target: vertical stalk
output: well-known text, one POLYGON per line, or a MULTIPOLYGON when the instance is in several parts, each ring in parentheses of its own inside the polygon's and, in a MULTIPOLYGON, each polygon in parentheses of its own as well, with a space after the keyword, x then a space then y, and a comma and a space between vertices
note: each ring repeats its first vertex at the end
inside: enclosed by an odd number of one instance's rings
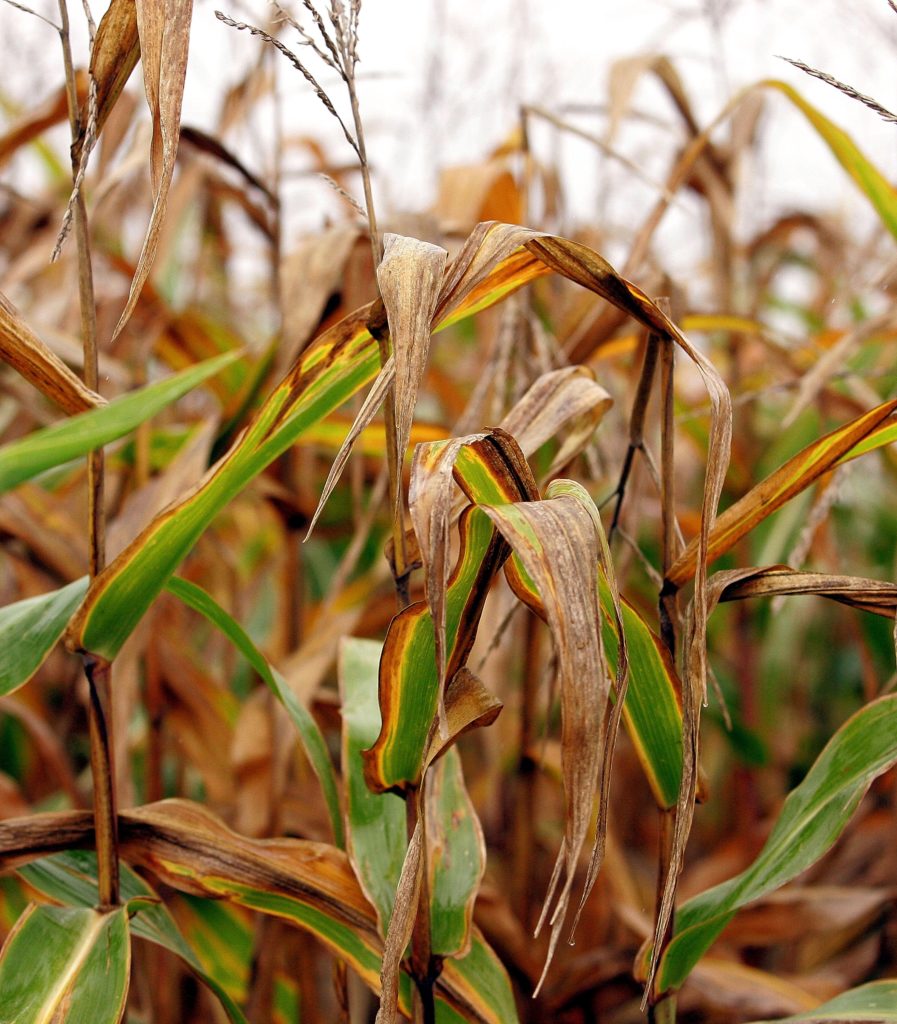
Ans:
MULTIPOLYGON (((404 523, 405 498, 402 489, 401 470, 403 453, 398 452, 396 443, 395 398, 394 388, 389 388, 384 405, 384 413, 389 481, 389 498, 391 507, 399 510, 393 521, 394 575, 398 611, 409 605, 408 568, 404 523)), ((353 68, 347 64, 345 72, 353 120, 369 229, 374 279, 383 256, 383 246, 377 223, 369 164, 367 159, 364 133, 353 68)), ((385 365, 390 356, 387 332, 375 332, 381 366, 385 365)))
POLYGON ((435 1024, 435 984, 441 965, 432 955, 431 938, 430 903, 428 864, 426 854, 427 849, 426 808, 426 778, 424 778, 419 789, 409 792, 406 801, 406 821, 408 838, 411 842, 419 817, 422 825, 422 849, 421 878, 418 907, 413 928, 411 944, 411 972, 415 985, 413 1015, 414 1024, 435 1024))
POLYGON ((612 539, 619 523, 628 481, 632 468, 636 451, 644 451, 644 429, 651 389, 653 385, 658 358, 659 343, 656 334, 649 333, 645 342, 643 363, 630 418, 629 442, 620 477, 615 493, 617 499, 608 533, 608 540, 612 539))
MULTIPOLYGON (((660 364, 661 436, 662 573, 665 578, 678 553, 679 535, 675 514, 674 431, 674 342, 669 336, 657 336, 652 339, 659 351, 660 364)), ((660 847, 657 879, 656 906, 660 908, 666 878, 669 871, 675 825, 675 811, 668 809, 661 811, 660 847)), ((675 664, 676 650, 677 592, 667 593, 662 591, 659 600, 661 637, 675 664)), ((675 1024, 676 1012, 676 993, 659 994, 652 992, 649 997, 649 1024, 675 1024)), ((675 916, 672 912, 662 942, 662 949, 672 940, 675 916)), ((656 300, 658 306, 665 315, 670 316, 670 300, 663 297, 656 300)))
MULTIPOLYGON (((87 657, 84 662, 90 690, 89 711, 90 760, 93 780, 95 828, 98 862, 99 900, 101 907, 113 907, 119 904, 119 873, 116 800, 113 771, 110 689, 111 665, 104 660, 87 657)), ((87 210, 79 188, 74 201, 73 218, 77 249, 81 330, 84 355, 84 381, 95 392, 99 383, 96 314, 87 210)), ((97 449, 88 456, 88 507, 89 571, 91 580, 101 572, 105 564, 104 457, 102 449, 97 449)), ((59 0, 60 27, 72 145, 73 182, 78 174, 77 150, 82 128, 71 48, 70 29, 66 0, 59 0)))

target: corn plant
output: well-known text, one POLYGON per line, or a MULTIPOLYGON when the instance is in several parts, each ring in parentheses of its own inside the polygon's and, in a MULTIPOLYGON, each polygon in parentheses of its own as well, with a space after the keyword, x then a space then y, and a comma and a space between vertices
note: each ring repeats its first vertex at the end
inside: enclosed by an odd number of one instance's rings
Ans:
MULTIPOLYGON (((855 570, 812 564, 820 530, 837 530, 839 492, 848 473, 882 495, 874 513, 887 527, 897 404, 884 364, 894 318, 860 312, 810 366, 811 342, 788 348, 765 322, 777 265, 790 259, 787 223, 745 249, 755 309, 738 309, 731 254, 732 161, 710 137, 761 95, 789 99, 869 200, 885 231, 897 237, 897 194, 851 139, 787 82, 767 81, 737 95, 714 123, 701 129, 670 61, 639 61, 672 95, 689 132, 619 272, 587 241, 491 218, 488 200, 461 239, 379 232, 357 88, 359 2, 312 4, 264 29, 218 13, 219 21, 261 38, 263 59, 229 99, 228 118, 265 79, 269 58, 288 60, 337 121, 362 175, 363 205, 351 198, 352 176, 334 182, 355 217, 296 254, 285 253, 279 191, 215 137, 180 123, 193 3, 113 0, 94 27, 87 73, 74 68, 65 0, 58 4, 65 84, 46 110, 27 112, 0 137, 0 161, 39 142, 49 124, 69 120, 72 168, 46 160, 67 192, 51 269, 27 270, 47 234, 26 221, 7 249, 4 279, 25 275, 29 312, 0 295, 0 341, 15 416, 0 447, 0 519, 8 580, 0 616, 0 703, 7 795, 0 824, 1 1021, 371 1020, 507 1022, 553 1020, 745 1021, 767 1011, 700 1003, 714 979, 766 993, 779 1020, 894 1020, 897 958, 886 950, 832 992, 741 960, 735 925, 770 899, 836 899, 831 888, 798 887, 862 811, 869 787, 893 809, 897 698, 878 676, 892 660, 897 585, 873 577, 881 536, 866 539, 855 570), (761 822, 745 750, 778 741, 789 723, 775 721, 761 738, 758 671, 741 678, 738 659, 804 658, 816 627, 791 616, 796 594, 829 598, 864 659, 863 698, 832 698, 830 730, 761 822), (680 190, 701 190, 717 248, 719 309, 675 318, 647 259, 653 232, 680 190), (151 120, 148 223, 134 263, 109 238, 115 217, 100 202, 134 105, 125 85, 139 61, 151 120), (227 203, 248 219, 271 252, 273 328, 234 300, 240 285, 228 263, 227 203), (735 784, 748 845, 721 874, 696 806, 735 784), (64 273, 77 282, 80 353, 43 339, 34 318, 64 273), (203 244, 191 299, 174 279, 191 276, 166 215, 200 198, 203 244), (790 376, 788 408, 757 354, 772 351, 790 376), (695 892, 686 847, 693 828, 708 875, 695 892), (312 59, 345 86, 345 99, 326 93, 312 59), (743 756, 720 771, 721 742, 743 756), (792 649, 769 608, 796 632, 792 649)), ((521 141, 521 180, 500 169, 500 199, 524 215, 533 178, 550 173, 521 141)), ((885 915, 882 883, 863 894, 870 909, 837 950, 885 915)), ((522 115, 569 128, 552 113, 529 107, 522 115)))

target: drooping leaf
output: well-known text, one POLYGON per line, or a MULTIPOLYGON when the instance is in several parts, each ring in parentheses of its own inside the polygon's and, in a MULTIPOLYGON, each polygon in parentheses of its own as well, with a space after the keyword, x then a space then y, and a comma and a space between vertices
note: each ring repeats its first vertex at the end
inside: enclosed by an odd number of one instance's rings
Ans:
POLYGON ((435 310, 442 284, 447 252, 440 247, 408 237, 389 234, 385 238, 383 258, 377 269, 377 280, 386 311, 395 362, 395 408, 396 438, 389 441, 394 442, 400 465, 407 447, 418 390, 426 367, 435 310))
MULTIPOLYGON (((121 854, 130 864, 144 866, 172 888, 207 897, 229 900, 247 908, 278 916, 310 932, 357 972, 376 994, 379 990, 379 972, 382 948, 373 908, 364 897, 345 854, 329 845, 294 839, 252 840, 232 832, 204 807, 179 799, 119 812, 121 854)), ((449 1004, 465 1020, 490 1024, 513 1024, 517 1019, 506 973, 479 933, 475 931, 471 951, 465 958, 448 960, 437 984, 437 1000, 449 1004)), ((93 843, 93 821, 90 812, 58 812, 0 821, 0 861, 5 867, 18 866, 44 854, 93 843)), ((403 974, 400 981, 400 1008, 408 1013, 411 981, 403 974)))
MULTIPOLYGON (((195 953, 184 939, 169 911, 149 885, 126 864, 120 865, 121 899, 127 905, 139 905, 139 909, 130 922, 130 929, 133 934, 163 947, 178 955, 218 997, 233 1024, 246 1024, 246 1019, 232 998, 219 983, 204 971, 195 953)), ((70 850, 19 867, 18 872, 32 888, 64 906, 90 908, 98 904, 97 861, 94 851, 70 850)))
POLYGON ((123 906, 107 913, 88 908, 55 907, 31 904, 17 923, 0 952, 0 1020, 5 1024, 79 1024, 84 1020, 99 1024, 116 1024, 123 1019, 128 988, 130 965, 130 945, 127 908, 123 906))
POLYGON ((772 1021, 754 1021, 750 1024, 888 1024, 897 1020, 897 980, 882 980, 865 984, 842 994, 810 1011, 772 1021))
POLYGON ((0 695, 9 694, 27 682, 42 664, 58 641, 87 590, 88 578, 83 577, 58 590, 17 602, 0 609, 0 695))
MULTIPOLYGON (((145 92, 152 119, 152 139, 150 160, 153 200, 151 215, 126 304, 115 330, 114 337, 119 335, 129 320, 152 267, 167 206, 167 200, 175 165, 180 132, 181 110, 186 72, 193 4, 192 0, 135 0, 137 29, 145 92)), ((125 68, 132 55, 130 47, 123 56, 125 68)))
MULTIPOLYGON (((133 0, 112 0, 98 25, 90 60, 90 73, 96 84, 96 122, 95 133, 97 137, 114 107, 140 56, 140 43, 138 33, 136 5, 133 0)), ((82 133, 73 151, 75 159, 80 159, 87 123, 86 111, 81 115, 82 133)))
MULTIPOLYGON (((873 409, 812 443, 755 486, 718 517, 711 533, 708 555, 710 562, 727 551, 760 522, 846 457, 897 409, 897 401, 892 400, 873 409)), ((679 588, 695 573, 698 542, 692 541, 681 553, 666 575, 669 584, 679 588)))
POLYGON ((301 702, 280 673, 268 662, 239 623, 228 613, 202 588, 188 580, 173 578, 167 583, 167 589, 194 610, 198 612, 226 635, 252 666, 285 709, 296 728, 311 766, 322 788, 336 844, 342 849, 345 844, 342 814, 334 770, 324 738, 312 715, 301 702))
POLYGON ((712 600, 727 601, 778 595, 819 595, 859 609, 888 618, 894 618, 897 607, 897 583, 847 576, 794 570, 784 564, 759 568, 725 571, 714 574, 710 580, 712 600))
POLYGON ((856 713, 838 730, 821 753, 801 784, 789 795, 767 841, 756 860, 741 874, 687 901, 677 913, 673 938, 662 957, 658 978, 662 992, 680 987, 694 966, 739 908, 778 888, 812 865, 831 847, 846 826, 873 780, 897 762, 897 695, 879 698, 856 713))
POLYGON ((42 429, 0 448, 0 494, 50 468, 60 465, 125 435, 235 360, 240 353, 226 353, 116 399, 101 407, 42 429))
MULTIPOLYGON (((451 678, 463 664, 471 647, 490 581, 507 556, 507 549, 486 517, 475 508, 464 511, 457 527, 462 541, 457 563, 444 592, 446 669, 443 677, 437 665, 435 621, 424 601, 407 607, 393 620, 385 642, 380 671, 380 705, 383 725, 376 743, 365 755, 367 783, 378 790, 413 788, 418 784, 429 734, 442 697, 441 678, 451 678)), ((436 472, 440 488, 426 521, 441 533, 451 514, 448 484, 443 485, 444 468, 463 463, 470 478, 480 480, 481 489, 491 480, 490 493, 508 501, 537 493, 529 470, 518 449, 500 431, 419 447, 412 473, 436 472)), ((411 495, 416 525, 422 520, 421 502, 411 495)), ((429 536, 425 531, 420 547, 430 549, 429 536)))
MULTIPOLYGON (((668 810, 676 806, 682 771, 682 734, 681 681, 665 647, 632 604, 622 598, 621 605, 622 619, 629 659, 629 680, 623 710, 623 719, 659 808, 668 810)), ((619 642, 614 622, 614 609, 611 591, 603 572, 599 572, 598 588, 601 607, 603 640, 609 664, 615 675, 618 669, 619 642)), ((506 564, 505 573, 514 594, 544 620, 546 615, 538 589, 515 555, 506 564)))
POLYGON ((87 387, 46 345, 31 329, 4 295, 0 292, 0 358, 11 366, 43 394, 67 413, 79 413, 105 405, 105 400, 87 387))
POLYGON ((611 683, 604 664, 597 595, 598 542, 592 517, 578 498, 565 494, 547 500, 481 506, 512 548, 539 591, 558 657, 562 723, 562 759, 566 808, 564 836, 537 931, 547 919, 552 927, 547 970, 565 921, 577 864, 587 833, 598 787, 604 749, 604 721, 611 683))

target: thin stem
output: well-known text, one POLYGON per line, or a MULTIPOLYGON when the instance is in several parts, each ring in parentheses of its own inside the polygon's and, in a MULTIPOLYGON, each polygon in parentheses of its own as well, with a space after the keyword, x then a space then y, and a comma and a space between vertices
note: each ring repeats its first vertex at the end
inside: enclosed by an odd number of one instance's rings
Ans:
MULTIPOLYGON (((441 959, 433 957, 431 943, 430 898, 427 864, 424 858, 418 905, 411 941, 411 972, 416 985, 413 1021, 417 1024, 435 1024, 435 983, 441 968, 441 959)), ((422 825, 422 848, 425 856, 427 848, 426 776, 419 789, 409 793, 406 802, 406 825, 409 842, 413 836, 419 817, 422 825)))
POLYGON ((654 379, 658 358, 658 338, 653 334, 649 334, 646 341, 642 368, 630 419, 629 443, 617 487, 615 492, 617 499, 611 524, 609 530, 610 539, 616 530, 621 516, 623 502, 636 451, 640 450, 644 451, 644 428, 650 394, 654 379))
MULTIPOLYGON (((116 798, 113 770, 110 688, 111 667, 108 662, 87 657, 84 662, 90 690, 89 714, 90 758, 93 778, 95 829, 97 846, 100 905, 106 908, 119 904, 119 873, 116 798)), ((96 313, 87 211, 81 189, 76 189, 73 215, 77 247, 81 330, 84 355, 84 379, 87 386, 97 392, 99 380, 96 313)), ((92 452, 88 459, 88 522, 89 572, 92 580, 101 572, 105 564, 104 457, 102 448, 92 452)), ((73 153, 72 162, 73 181, 79 177, 79 165, 74 153, 81 127, 66 0, 59 0, 60 28, 73 153)))

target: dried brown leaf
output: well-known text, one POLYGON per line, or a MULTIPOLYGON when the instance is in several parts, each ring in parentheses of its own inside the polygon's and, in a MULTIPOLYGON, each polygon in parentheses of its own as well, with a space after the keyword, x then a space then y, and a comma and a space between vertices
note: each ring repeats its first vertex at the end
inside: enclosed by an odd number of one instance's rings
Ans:
POLYGON ((610 687, 603 660, 597 592, 598 543, 594 523, 584 504, 570 496, 564 495, 544 501, 533 501, 507 506, 481 506, 514 550, 538 588, 553 637, 559 664, 562 721, 562 758, 566 806, 565 833, 536 933, 549 920, 552 929, 548 956, 540 983, 541 987, 563 928, 578 860, 586 837, 598 785, 603 752, 604 722, 610 687))
MULTIPOLYGON (((90 75, 96 83, 96 120, 93 135, 98 136, 120 96, 140 56, 140 44, 137 21, 137 10, 134 0, 112 0, 98 25, 90 60, 90 75)), ((85 110, 81 116, 81 133, 73 150, 74 159, 79 161, 86 136, 89 120, 85 110)))
MULTIPOLYGON (((428 357, 433 318, 443 281, 447 252, 440 247, 412 238, 391 234, 385 237, 384 255, 377 269, 377 279, 387 315, 395 363, 395 379, 394 383, 396 436, 394 440, 398 462, 400 466, 409 440, 414 407, 428 357)), ((397 487, 396 502, 401 497, 397 487)))
POLYGON ((816 595, 826 597, 852 607, 888 618, 894 618, 897 607, 897 583, 858 577, 799 571, 784 565, 775 565, 769 567, 732 570, 715 573, 709 580, 711 607, 720 602, 781 595, 816 595))
POLYGON ((0 292, 0 356, 47 397, 68 413, 80 413, 106 404, 104 399, 88 388, 48 347, 31 329, 4 295, 0 292))
POLYGON ((278 350, 278 366, 285 371, 308 341, 319 322, 328 300, 333 293, 339 290, 345 267, 359 234, 359 229, 353 224, 341 224, 305 239, 283 260, 280 271, 282 293, 289 298, 284 310, 283 341, 278 350))
POLYGON ((186 71, 193 2, 189 0, 136 0, 137 21, 146 95, 152 118, 153 130, 150 163, 153 197, 153 206, 147 231, 131 285, 127 302, 114 332, 114 338, 121 333, 134 310, 142 288, 149 275, 158 244, 175 164, 180 133, 180 117, 186 71))

